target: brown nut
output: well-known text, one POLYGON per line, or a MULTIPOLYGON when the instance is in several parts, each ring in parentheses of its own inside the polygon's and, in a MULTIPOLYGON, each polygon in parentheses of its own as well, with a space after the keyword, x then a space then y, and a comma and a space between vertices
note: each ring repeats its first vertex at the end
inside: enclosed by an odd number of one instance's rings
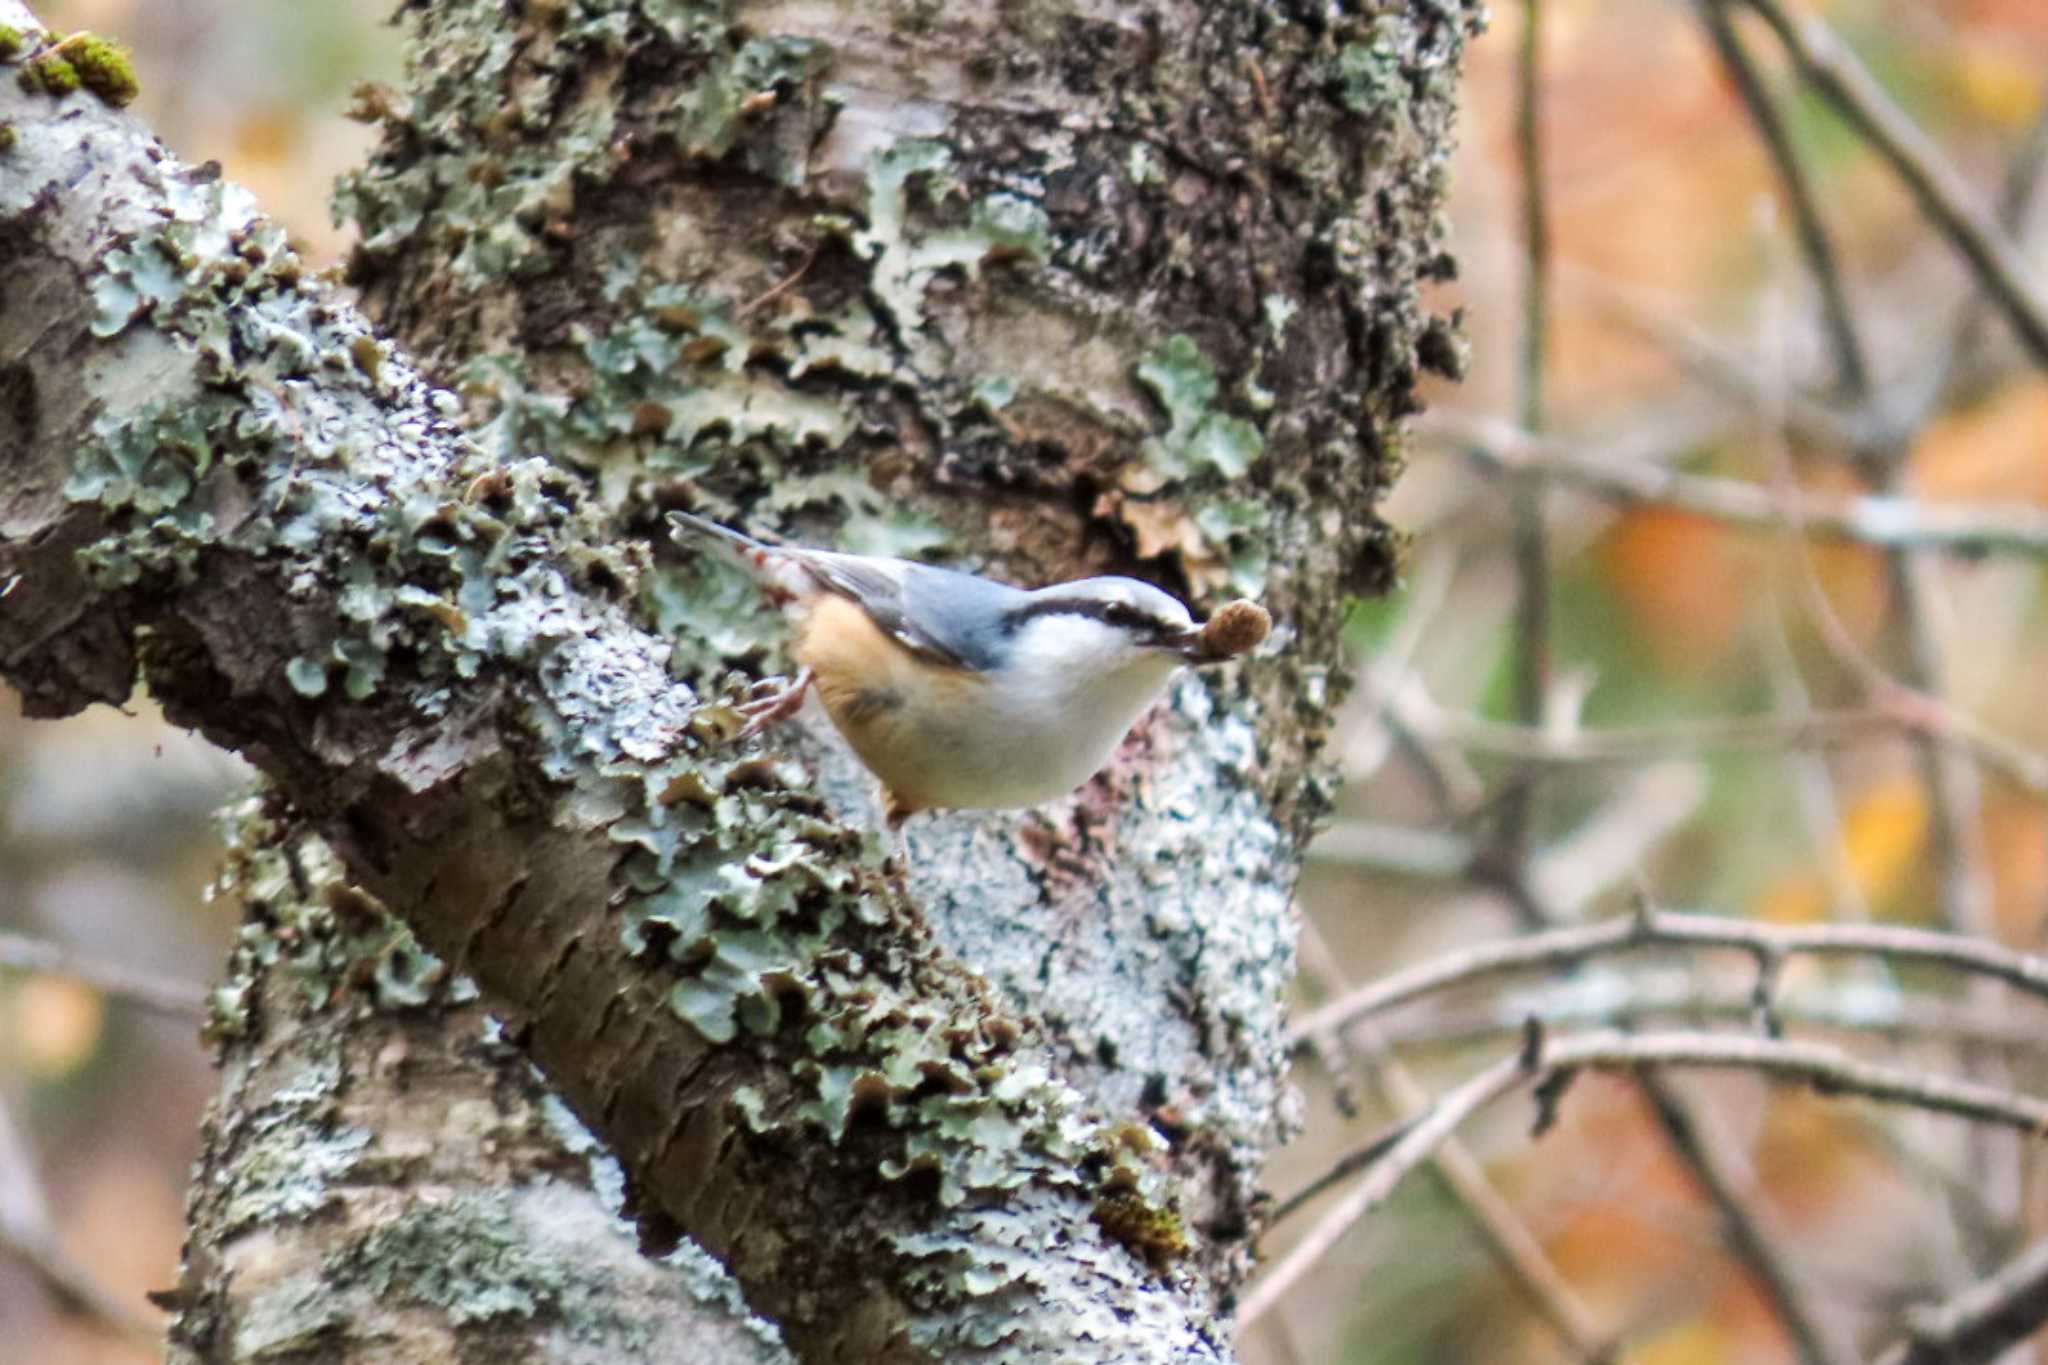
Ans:
POLYGON ((1271 617, 1263 607, 1249 600, 1239 599, 1223 605, 1201 629, 1200 638, 1204 655, 1213 661, 1232 658, 1249 652, 1265 640, 1271 628, 1271 617))

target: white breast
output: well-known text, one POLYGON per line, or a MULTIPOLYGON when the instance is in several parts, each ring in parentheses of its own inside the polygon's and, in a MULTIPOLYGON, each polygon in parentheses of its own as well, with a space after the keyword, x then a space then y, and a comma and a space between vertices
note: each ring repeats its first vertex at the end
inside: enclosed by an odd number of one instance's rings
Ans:
POLYGON ((1088 617, 1060 614, 1040 617, 1027 624, 1016 643, 1013 666, 987 690, 976 714, 933 715, 922 728, 935 750, 926 789, 933 804, 970 808, 1008 808, 1038 804, 1070 793, 1106 765, 1115 748, 1161 692, 1180 663, 1172 654, 1133 647, 1125 634, 1088 617))

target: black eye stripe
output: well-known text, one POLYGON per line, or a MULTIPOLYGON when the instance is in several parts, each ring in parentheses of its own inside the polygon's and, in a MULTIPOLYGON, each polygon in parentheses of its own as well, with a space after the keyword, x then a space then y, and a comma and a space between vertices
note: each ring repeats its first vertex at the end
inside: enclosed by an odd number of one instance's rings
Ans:
POLYGON ((1043 616, 1062 615, 1080 616, 1133 632, 1145 638, 1160 638, 1179 629, 1178 625, 1164 621, 1141 608, 1123 602, 1091 599, 1050 599, 1032 602, 1011 615, 1012 629, 1019 628, 1030 620, 1043 616))

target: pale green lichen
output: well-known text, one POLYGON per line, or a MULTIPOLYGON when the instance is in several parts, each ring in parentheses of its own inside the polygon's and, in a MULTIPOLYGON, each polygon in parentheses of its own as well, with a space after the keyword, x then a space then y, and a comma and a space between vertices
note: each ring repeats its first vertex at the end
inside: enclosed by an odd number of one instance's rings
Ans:
POLYGON ((939 272, 958 268, 972 278, 987 264, 1000 261, 1048 261, 1051 256, 1050 221, 1041 205, 1016 193, 1000 192, 969 201, 964 226, 912 227, 912 187, 923 186, 927 200, 936 208, 967 197, 951 175, 952 151, 942 142, 912 138, 899 140, 870 157, 868 173, 868 224, 852 236, 853 247, 870 262, 872 288, 901 330, 912 333, 924 325, 924 292, 939 272))
POLYGON ((1190 336, 1176 333, 1135 368, 1136 378, 1152 391, 1168 414, 1168 430, 1145 444, 1148 461, 1169 478, 1179 480, 1204 472, 1232 479, 1245 473, 1264 451, 1264 436, 1254 424, 1213 407, 1220 390, 1213 365, 1190 336))
POLYGON ((332 1284, 364 1283, 380 1299, 434 1305, 458 1325, 500 1317, 529 1318, 554 1310, 567 1293, 573 1270, 558 1261, 533 1253, 510 1213, 509 1200, 499 1195, 466 1196, 445 1204, 421 1204, 330 1259, 323 1273, 332 1284))
POLYGON ((217 1225, 222 1236, 283 1221, 307 1220, 338 1200, 340 1184, 370 1148, 374 1134, 366 1129, 336 1124, 330 1119, 341 1081, 339 1068, 333 1066, 306 1068, 293 1085, 270 1096, 256 1108, 235 1112, 230 1121, 237 1153, 217 1225))
POLYGON ((351 885, 326 841, 290 833, 290 826, 266 810, 261 798, 250 798, 224 811, 218 823, 228 855, 208 894, 238 900, 246 918, 232 954, 227 979, 211 998, 206 1036, 217 1039, 243 1035, 255 979, 277 974, 297 984, 302 1003, 311 1010, 331 1007, 344 997, 365 1008, 395 1010, 474 998, 474 986, 450 977, 443 962, 421 947, 404 925, 388 916, 378 903, 351 885))
POLYGON ((784 184, 800 184, 805 154, 832 114, 816 90, 832 54, 816 41, 746 33, 720 6, 676 3, 651 6, 584 0, 528 16, 552 30, 543 46, 517 23, 494 24, 488 45, 471 46, 458 18, 424 20, 411 64, 414 82, 406 109, 389 111, 388 120, 411 124, 404 153, 339 180, 333 202, 336 219, 355 219, 363 228, 363 251, 374 257, 430 230, 449 247, 454 281, 475 286, 548 268, 552 253, 545 227, 573 204, 581 178, 607 174, 623 142, 616 100, 585 98, 591 67, 615 61, 628 47, 657 46, 662 68, 692 75, 663 83, 658 118, 689 156, 725 162, 784 184), (444 39, 464 43, 459 59, 448 59, 439 49, 444 39))
POLYGON ((1384 114, 1388 106, 1398 102, 1405 94, 1400 56, 1388 33, 1376 31, 1372 41, 1347 43, 1339 51, 1334 68, 1340 100, 1354 113, 1370 116, 1384 114))

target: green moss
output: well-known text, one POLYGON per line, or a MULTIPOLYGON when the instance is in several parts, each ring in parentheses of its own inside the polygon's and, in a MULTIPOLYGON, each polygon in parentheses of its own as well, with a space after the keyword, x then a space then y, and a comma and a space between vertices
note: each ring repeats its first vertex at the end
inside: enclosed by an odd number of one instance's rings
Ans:
POLYGON ((111 107, 123 107, 133 101, 140 92, 131 57, 119 44, 90 32, 82 31, 65 39, 55 50, 57 57, 70 65, 78 81, 111 107))
POLYGON ((1093 1217, 1109 1236, 1140 1256, 1156 1269, 1163 1269, 1189 1252, 1190 1248, 1184 1222, 1176 1212, 1156 1206, 1131 1192, 1118 1191, 1101 1197, 1094 1206, 1093 1217))
POLYGON ((26 45, 26 36, 20 29, 7 25, 0 25, 0 60, 10 60, 19 54, 26 45))
POLYGON ((34 59, 23 67, 17 79, 23 90, 32 93, 40 92, 60 97, 79 88, 80 78, 76 68, 61 56, 52 51, 34 59))
POLYGON ((14 125, 9 122, 0 122, 0 155, 10 152, 17 143, 17 135, 14 125))

